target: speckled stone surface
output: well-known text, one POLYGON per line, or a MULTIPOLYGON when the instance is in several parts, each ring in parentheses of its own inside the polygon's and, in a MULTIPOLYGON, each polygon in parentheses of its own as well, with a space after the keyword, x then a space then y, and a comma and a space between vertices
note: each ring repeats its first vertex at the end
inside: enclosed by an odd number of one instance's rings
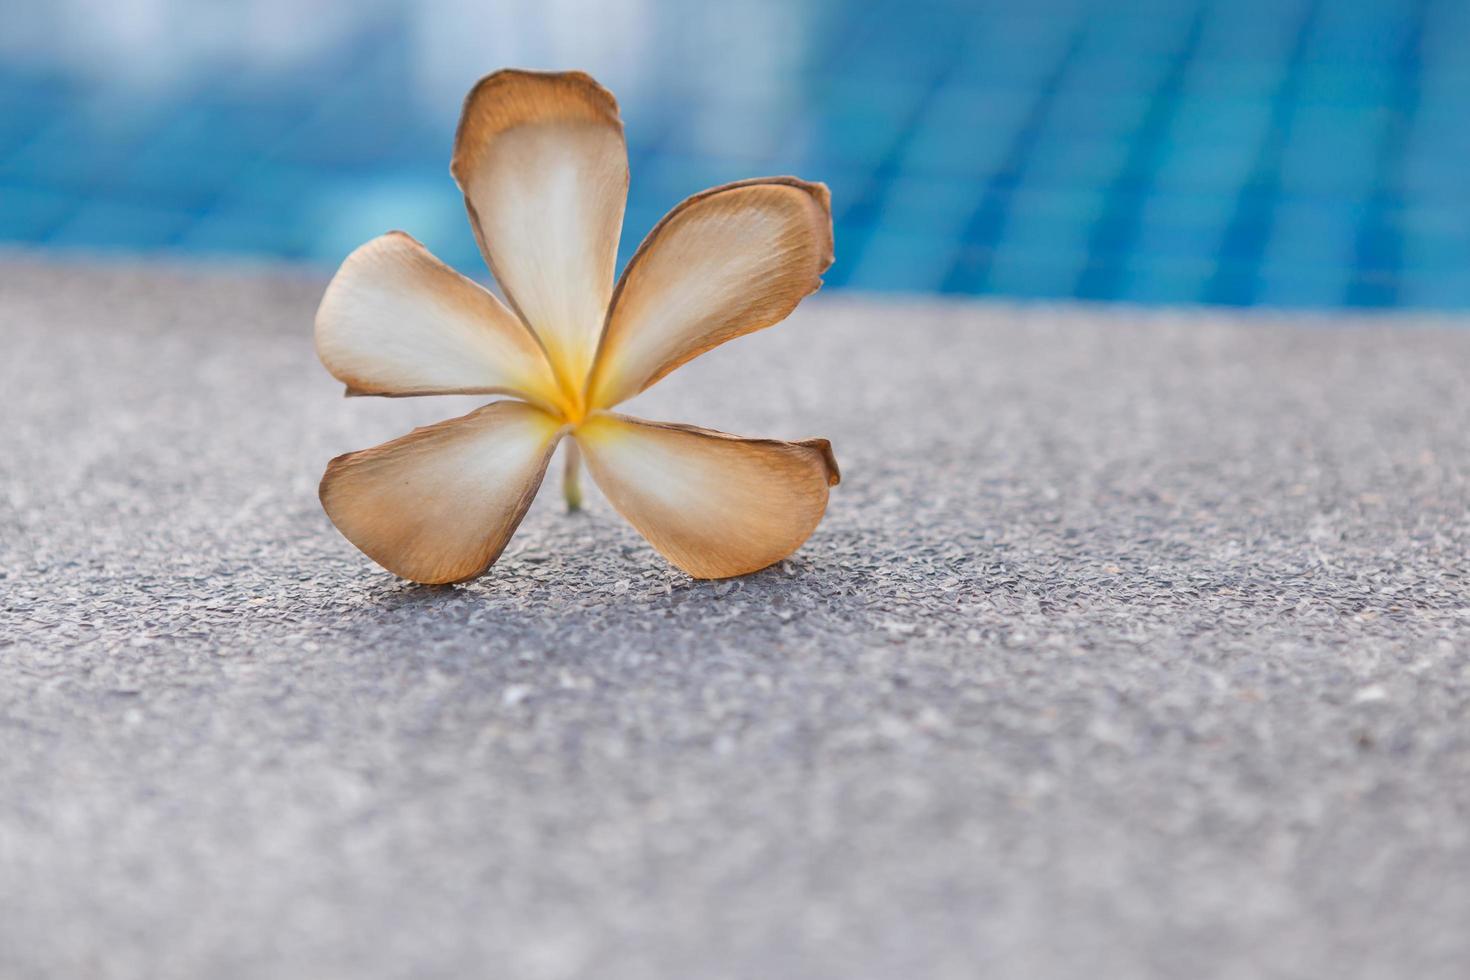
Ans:
POLYGON ((781 326, 705 356, 630 405, 632 413, 772 437, 830 436, 845 474, 823 525, 795 559, 744 580, 698 584, 668 567, 594 494, 587 513, 568 517, 546 491, 499 565, 470 586, 431 590, 396 581, 341 540, 318 508, 314 486, 327 459, 476 405, 471 399, 346 400, 312 356, 309 324, 321 283, 302 276, 36 264, 18 256, 0 273, 0 976, 197 978, 1174 977, 1466 977, 1470 955, 1470 331, 1452 322, 1310 320, 818 298, 781 326))

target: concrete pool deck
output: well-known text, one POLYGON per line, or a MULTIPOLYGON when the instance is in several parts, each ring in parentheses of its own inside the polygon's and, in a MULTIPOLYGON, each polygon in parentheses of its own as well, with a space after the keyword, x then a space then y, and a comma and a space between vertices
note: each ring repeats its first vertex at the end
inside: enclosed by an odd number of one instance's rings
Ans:
POLYGON ((0 977, 138 977, 1464 977, 1470 946, 1470 335, 1448 319, 1369 319, 985 305, 818 296, 785 324, 700 358, 630 406, 631 413, 756 435, 831 438, 845 476, 815 537, 787 564, 739 581, 696 583, 664 564, 594 492, 587 513, 568 517, 546 491, 491 574, 459 589, 418 588, 393 579, 335 534, 314 497, 325 461, 475 405, 471 399, 346 400, 312 355, 309 325, 322 282, 301 275, 52 264, 16 257, 0 273, 0 977))

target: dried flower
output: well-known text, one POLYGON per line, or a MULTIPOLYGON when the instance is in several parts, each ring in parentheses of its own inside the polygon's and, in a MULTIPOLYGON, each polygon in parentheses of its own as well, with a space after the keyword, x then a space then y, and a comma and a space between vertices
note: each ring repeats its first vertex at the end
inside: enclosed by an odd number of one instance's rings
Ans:
POLYGON ((780 321, 817 287, 833 256, 827 187, 787 177, 743 181, 707 190, 679 204, 648 234, 614 288, 613 272, 629 177, 622 125, 614 97, 586 74, 505 70, 482 79, 466 97, 451 163, 478 243, 510 306, 440 262, 413 238, 395 231, 369 242, 348 256, 326 291, 316 317, 316 348, 321 361, 352 395, 500 394, 514 397, 330 462, 320 485, 321 503, 338 529, 368 556, 398 575, 424 583, 458 582, 483 573, 499 556, 531 504, 557 442, 568 434, 567 500, 576 509, 579 454, 612 504, 670 561, 696 578, 718 578, 753 572, 791 555, 816 529, 839 473, 828 442, 746 439, 690 426, 643 421, 609 411, 707 349, 780 321))

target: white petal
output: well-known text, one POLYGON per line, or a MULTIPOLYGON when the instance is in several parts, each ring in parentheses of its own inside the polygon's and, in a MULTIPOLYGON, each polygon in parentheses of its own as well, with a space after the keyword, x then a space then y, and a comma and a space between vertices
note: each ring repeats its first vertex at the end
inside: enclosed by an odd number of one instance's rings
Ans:
POLYGON ((562 428, 559 420, 523 402, 497 402, 462 417, 422 428, 378 447, 337 457, 329 465, 320 485, 321 503, 334 524, 360 550, 395 574, 423 583, 442 584, 477 576, 498 558, 534 498, 562 428))
POLYGON ((395 231, 364 244, 346 259, 328 287, 316 316, 315 337, 318 356, 331 373, 348 386, 349 393, 397 396, 452 393, 511 393, 553 407, 562 400, 545 355, 533 335, 493 294, 443 264, 410 236, 395 231))
POLYGON ((580 393, 593 356, 609 300, 628 185, 627 155, 617 105, 611 94, 581 72, 541 73, 507 70, 483 78, 468 95, 459 126, 451 169, 463 192, 482 251, 508 299, 540 337, 564 383, 580 393))
POLYGON ((689 426, 648 422, 609 413, 596 413, 574 431, 593 478, 614 506, 670 561, 696 578, 721 578, 756 571, 789 556, 805 542, 823 517, 830 487, 841 479, 827 440, 796 442, 743 438, 689 426))
POLYGON ((653 229, 632 258, 616 289, 588 391, 591 408, 606 408, 639 393, 682 364, 721 343, 780 322, 807 295, 816 290, 833 257, 829 193, 825 186, 788 178, 765 178, 713 188, 682 202, 653 229))

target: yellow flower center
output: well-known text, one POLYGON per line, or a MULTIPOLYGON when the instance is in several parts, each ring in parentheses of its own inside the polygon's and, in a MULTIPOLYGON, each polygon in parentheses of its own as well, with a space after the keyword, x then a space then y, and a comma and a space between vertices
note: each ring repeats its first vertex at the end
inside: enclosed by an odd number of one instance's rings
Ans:
POLYGON ((555 412, 565 424, 575 427, 587 416, 587 397, 586 370, 579 370, 574 358, 565 351, 549 344, 544 349, 556 390, 552 394, 555 412))
POLYGON ((563 424, 575 427, 585 419, 587 412, 580 396, 571 396, 564 392, 559 391, 554 413, 563 424))

